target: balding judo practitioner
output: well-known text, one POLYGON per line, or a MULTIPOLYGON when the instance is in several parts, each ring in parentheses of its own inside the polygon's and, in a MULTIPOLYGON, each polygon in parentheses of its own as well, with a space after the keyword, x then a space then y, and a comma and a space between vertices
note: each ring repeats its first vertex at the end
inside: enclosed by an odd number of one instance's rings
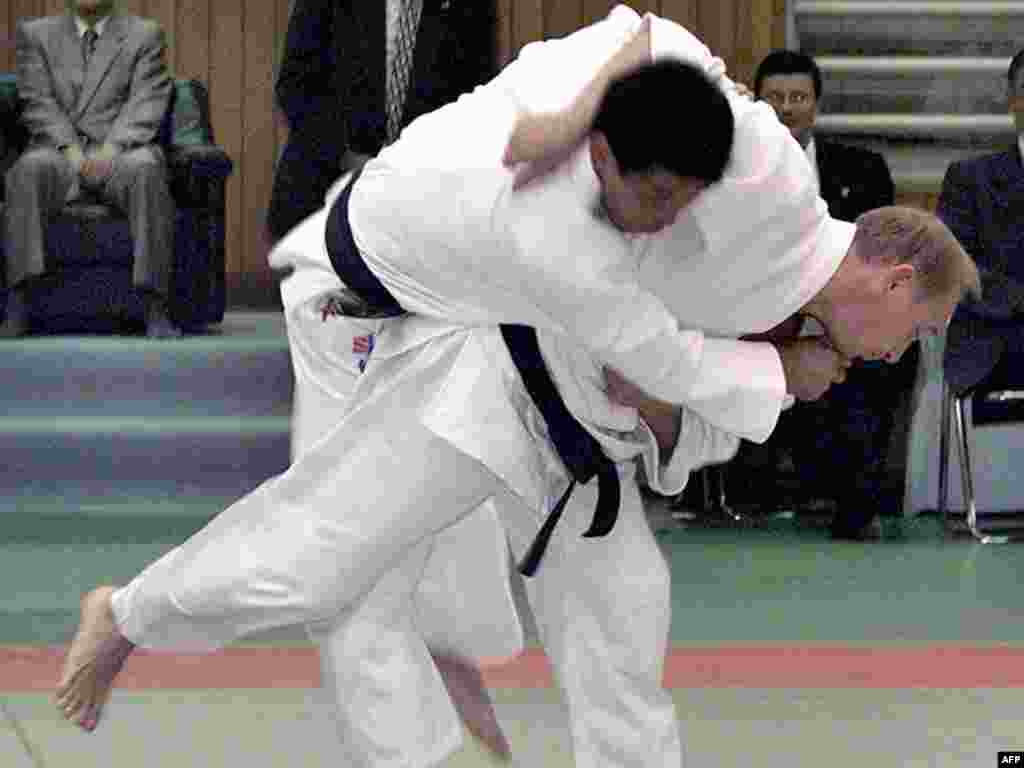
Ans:
MULTIPOLYGON (((494 302, 461 305, 480 325, 471 328, 436 317, 407 317, 384 324, 345 420, 316 443, 291 469, 230 508, 201 532, 120 590, 97 589, 83 601, 83 624, 69 655, 58 701, 66 715, 92 728, 114 675, 133 645, 213 647, 266 626, 320 620, 342 626, 373 604, 381 623, 407 635, 412 626, 404 612, 408 590, 381 594, 381 574, 414 584, 434 533, 491 497, 519 509, 525 519, 505 521, 521 556, 556 499, 589 514, 566 516, 551 536, 534 583, 555 614, 570 606, 577 614, 562 617, 565 644, 545 642, 561 673, 593 677, 611 709, 573 713, 577 759, 636 764, 679 764, 680 746, 672 708, 659 685, 668 614, 666 569, 646 528, 635 487, 632 459, 641 457, 654 486, 671 491, 695 464, 728 456, 738 434, 765 435, 787 391, 785 359, 775 348, 690 333, 684 338, 700 347, 685 378, 679 361, 634 374, 653 362, 635 350, 668 333, 652 313, 647 319, 660 332, 622 353, 612 339, 588 348, 541 309, 543 292, 525 292, 535 305, 524 319, 538 324, 542 357, 568 409, 614 465, 611 481, 599 458, 598 479, 565 495, 575 460, 551 431, 560 418, 536 392, 537 375, 523 359, 523 337, 490 324, 509 319, 511 285, 498 279, 486 285, 494 302), (686 408, 674 408, 667 441, 638 419, 635 409, 615 408, 603 393, 602 367, 610 358, 648 390, 667 391, 669 379, 685 380, 686 408), (742 386, 701 378, 700 359, 709 350, 722 351, 720 379, 728 379, 737 360, 748 359, 742 386), (619 489, 618 522, 587 520, 606 481, 619 489), (586 642, 592 629, 595 647, 578 660, 559 657, 586 642), (565 598, 540 585, 549 575, 565 587, 565 598), (603 719, 610 736, 598 737, 603 719), (529 530, 517 543, 516 528, 529 530)), ((827 218, 814 193, 776 221, 764 211, 800 199, 801 186, 780 186, 789 145, 778 141, 771 151, 749 149, 731 160, 737 172, 687 203, 674 246, 626 237, 626 256, 608 233, 648 226, 650 204, 621 198, 589 212, 603 228, 586 246, 602 256, 598 273, 663 283, 670 300, 672 267, 680 243, 729 256, 719 272, 742 282, 739 256, 745 234, 770 246, 777 231, 748 230, 718 207, 745 200, 795 244, 781 252, 774 311, 736 307, 736 319, 719 319, 718 333, 764 330, 778 322, 771 312, 815 311, 843 356, 897 356, 914 335, 941 327, 971 276, 969 260, 942 231, 892 212, 864 225, 862 238, 827 218), (774 194, 757 206, 753 180, 774 175, 774 194), (878 259, 893 253, 909 258, 901 264, 878 259)), ((451 706, 432 712, 429 690, 446 699, 425 647, 412 641, 408 652, 423 673, 418 701, 405 702, 401 729, 434 749, 416 753, 414 763, 433 764, 451 748, 451 706)), ((567 229, 581 225, 565 188, 579 183, 590 201, 620 182, 591 141, 592 166, 576 164, 523 197, 568 215, 556 219, 567 229), (596 178, 575 175, 596 167, 596 178)), ((377 263, 366 306, 373 311, 379 284, 396 303, 417 301, 437 312, 443 292, 407 263, 396 273, 377 263)), ((426 200, 408 186, 424 183, 471 221, 476 201, 430 174, 410 173, 397 177, 406 199, 426 200)), ((365 215, 375 226, 411 227, 414 217, 382 201, 365 215)), ((593 276, 593 256, 585 249, 570 263, 584 280, 593 276)), ((442 288, 456 289, 451 251, 441 256, 442 288)), ((361 240, 357 179, 349 212, 354 241, 361 240)), ((378 171, 369 188, 388 182, 387 151, 379 159, 378 171)), ((358 247, 388 252, 400 238, 396 235, 358 247)), ((337 201, 319 224, 329 237, 337 201)), ((743 298, 725 283, 720 302, 743 298)), ((552 275, 540 270, 533 285, 543 285, 552 275)), ((439 219, 429 220, 427 236, 436 236, 439 219)), ((471 281, 487 283, 478 263, 471 281)), ((550 260, 541 266, 556 273, 562 262, 550 260)), ((570 695, 577 681, 561 679, 570 695)))

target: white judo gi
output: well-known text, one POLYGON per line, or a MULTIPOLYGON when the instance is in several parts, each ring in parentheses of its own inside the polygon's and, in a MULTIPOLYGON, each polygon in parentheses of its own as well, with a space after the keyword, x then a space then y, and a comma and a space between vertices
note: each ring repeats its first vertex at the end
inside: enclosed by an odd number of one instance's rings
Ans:
MULTIPOLYGON (((437 534, 489 499, 498 499, 514 548, 520 551, 568 480, 495 327, 467 328, 419 317, 387 322, 379 336, 366 374, 359 379, 346 419, 330 426, 281 477, 269 481, 156 563, 113 597, 114 616, 126 638, 142 646, 214 647, 253 630, 295 622, 321 621, 329 645, 337 637, 324 673, 342 688, 344 736, 355 763, 435 764, 458 742, 457 724, 407 606, 437 534), (395 687, 408 686, 420 693, 394 701, 395 687), (359 658, 361 669, 343 668, 347 659, 359 658)), ((689 470, 709 460, 727 459, 736 437, 709 426, 694 411, 734 433, 763 439, 773 425, 784 395, 781 367, 773 349, 691 334, 674 336, 669 274, 688 256, 680 244, 723 260, 712 280, 699 285, 683 280, 697 306, 714 310, 716 320, 697 325, 722 334, 768 329, 800 307, 824 285, 845 253, 852 230, 831 230, 821 204, 805 196, 802 178, 811 172, 797 146, 772 132, 781 128, 760 106, 737 106, 738 127, 770 145, 740 150, 733 175, 700 197, 666 237, 636 239, 623 251, 610 232, 594 229, 586 248, 537 255, 544 270, 533 287, 574 286, 573 271, 589 261, 596 277, 639 274, 649 291, 611 298, 636 298, 647 310, 653 336, 623 314, 617 328, 638 341, 623 355, 614 334, 597 334, 608 360, 650 364, 651 349, 671 349, 677 356, 648 376, 645 385, 658 394, 673 383, 684 389, 695 410, 686 412, 677 448, 668 463, 659 458, 652 436, 632 410, 612 406, 602 392, 601 364, 577 342, 557 333, 561 321, 576 321, 542 305, 543 291, 520 291, 526 306, 516 309, 514 289, 521 281, 492 279, 480 251, 473 279, 492 289, 477 299, 457 297, 460 288, 453 262, 439 261, 440 275, 451 282, 427 286, 429 249, 412 249, 422 258, 423 273, 398 270, 384 280, 404 305, 412 295, 417 309, 467 316, 488 324, 507 320, 533 322, 541 328, 541 349, 569 408, 618 461, 624 490, 619 522, 607 538, 582 541, 577 535, 590 522, 594 484, 577 490, 530 590, 545 642, 571 700, 574 742, 580 764, 679 765, 679 740, 671 702, 659 686, 668 627, 668 571, 645 524, 630 459, 642 457, 655 487, 671 492, 682 487, 689 470), (759 284, 748 271, 751 241, 778 259, 759 284), (752 211, 749 220, 737 219, 734 204, 752 211)), ((389 167, 387 153, 363 178, 390 184, 398 175, 407 191, 411 185, 437 182, 431 191, 457 203, 427 221, 431 231, 421 240, 443 250, 439 229, 481 216, 474 196, 447 185, 452 177, 389 167)), ((508 203, 568 214, 555 219, 567 229, 588 223, 574 218, 597 190, 587 165, 578 162, 545 190, 508 203)), ((352 222, 358 244, 374 270, 387 271, 381 254, 399 247, 400 236, 374 240, 379 232, 358 215, 354 193, 352 222)), ((619 35, 629 34, 639 19, 616 10, 619 35)), ((401 222, 401 207, 371 209, 367 215, 401 222)), ((309 253, 297 231, 280 244, 309 253)), ((585 312, 587 296, 567 296, 567 304, 585 312)), ((480 239, 456 243, 474 250, 488 244, 480 239)), ((592 316, 596 329, 609 328, 606 317, 592 316)), ((606 282, 612 293, 628 280, 606 282)))

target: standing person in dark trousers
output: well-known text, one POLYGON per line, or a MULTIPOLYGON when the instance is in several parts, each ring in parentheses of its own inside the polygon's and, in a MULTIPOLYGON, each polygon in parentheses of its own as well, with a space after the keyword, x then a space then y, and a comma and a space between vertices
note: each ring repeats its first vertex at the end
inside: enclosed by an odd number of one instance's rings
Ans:
POLYGON ((292 0, 284 51, 275 88, 277 102, 288 122, 289 136, 276 170, 267 220, 269 233, 275 241, 323 205, 325 192, 344 172, 357 166, 396 138, 402 127, 418 116, 442 106, 490 79, 496 73, 496 13, 493 0, 388 0, 370 3, 351 0, 292 0))
MULTIPOLYGON (((800 402, 782 415, 775 433, 765 445, 744 444, 738 464, 763 464, 784 452, 789 453, 800 479, 801 498, 832 499, 837 504, 831 530, 834 537, 858 539, 877 538, 880 534, 878 512, 894 499, 886 491, 886 471, 897 409, 913 383, 919 355, 915 343, 897 364, 859 361, 849 369, 846 381, 835 385, 818 401, 800 402)), ((894 185, 884 158, 876 152, 815 138, 814 128, 822 86, 820 70, 812 58, 796 51, 780 50, 767 55, 756 72, 754 87, 756 97, 769 103, 803 148, 818 176, 820 192, 834 218, 851 221, 872 208, 893 205, 894 185)))

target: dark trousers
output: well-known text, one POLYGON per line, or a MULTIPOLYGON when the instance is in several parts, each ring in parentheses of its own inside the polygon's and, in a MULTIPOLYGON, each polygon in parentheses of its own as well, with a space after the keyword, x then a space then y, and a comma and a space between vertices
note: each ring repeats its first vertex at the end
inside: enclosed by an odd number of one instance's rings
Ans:
POLYGON ((321 208, 324 202, 324 197, 331 184, 343 174, 342 163, 344 151, 334 141, 298 132, 289 138, 278 160, 266 219, 267 229, 272 241, 276 242, 307 217, 321 208))
POLYGON ((894 500, 887 487, 887 470, 896 415, 913 385, 918 362, 918 348, 915 343, 895 366, 880 362, 859 363, 850 369, 846 381, 832 386, 822 399, 812 402, 799 402, 781 415, 777 428, 763 446, 744 442, 736 459, 729 465, 727 488, 730 499, 781 502, 784 496, 798 503, 814 498, 833 500, 838 504, 832 530, 839 535, 855 533, 894 500), (782 491, 786 484, 775 469, 784 455, 791 457, 796 472, 795 493, 782 491))

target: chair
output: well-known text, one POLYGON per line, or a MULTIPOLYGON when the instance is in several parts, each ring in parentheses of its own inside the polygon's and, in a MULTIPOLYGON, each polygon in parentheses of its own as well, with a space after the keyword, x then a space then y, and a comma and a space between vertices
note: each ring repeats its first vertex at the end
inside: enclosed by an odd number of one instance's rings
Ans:
POLYGON ((691 519, 695 517, 707 522, 739 523, 745 521, 745 517, 738 512, 729 502, 726 491, 727 475, 727 463, 704 466, 691 475, 691 479, 696 479, 700 484, 699 494, 695 500, 690 484, 681 492, 672 498, 669 504, 675 518, 682 519, 691 519), (698 506, 699 515, 694 514, 691 506, 698 506))
MULTIPOLYGON (((951 421, 954 425, 960 463, 962 490, 966 508, 966 525, 971 535, 984 544, 1005 543, 1017 539, 991 522, 991 514, 987 515, 986 527, 983 531, 975 495, 969 443, 972 429, 979 425, 1024 421, 1024 380, 1015 380, 1008 366, 1001 364, 1007 351, 1001 344, 975 357, 974 365, 965 363, 963 368, 958 368, 957 356, 947 353, 944 368, 940 422, 938 501, 938 512, 946 530, 950 529, 948 495, 949 452, 951 421), (989 365, 985 361, 999 360, 978 381, 979 372, 989 365), (968 420, 968 402, 971 406, 968 420)), ((949 335, 956 345, 971 344, 976 352, 987 340, 986 336, 972 332, 971 328, 985 321, 959 312, 950 328, 949 335)))
MULTIPOLYGON (((214 144, 206 87, 196 79, 178 79, 157 138, 166 155, 171 193, 177 207, 171 285, 167 299, 171 319, 186 330, 222 321, 225 308, 225 186, 233 166, 225 151, 214 144)), ((132 287, 132 242, 128 219, 106 205, 73 201, 46 223, 47 273, 25 283, 31 329, 55 332, 114 332, 144 325, 145 312, 142 299, 132 287)), ((0 177, 7 171, 27 145, 29 138, 20 120, 20 105, 15 74, 1 73, 0 78, 0 177)), ((5 310, 7 290, 0 292, 0 311, 5 310)), ((4 191, 0 183, 0 215, 3 209, 4 191)), ((0 264, 3 258, 4 241, 0 236, 0 264)))

